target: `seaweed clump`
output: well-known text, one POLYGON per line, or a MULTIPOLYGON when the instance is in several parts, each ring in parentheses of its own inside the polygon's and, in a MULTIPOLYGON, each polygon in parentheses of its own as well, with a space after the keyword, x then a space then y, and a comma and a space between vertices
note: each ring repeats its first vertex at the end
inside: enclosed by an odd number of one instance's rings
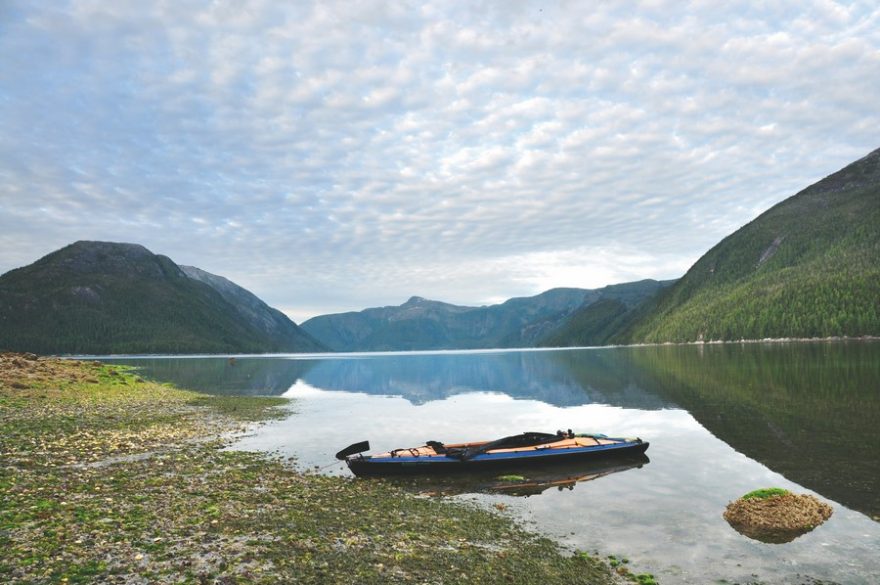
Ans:
POLYGON ((798 494, 779 488, 763 488, 749 493, 728 504, 723 516, 734 529, 746 536, 763 542, 777 544, 787 543, 812 530, 832 516, 832 507, 810 495, 798 494))

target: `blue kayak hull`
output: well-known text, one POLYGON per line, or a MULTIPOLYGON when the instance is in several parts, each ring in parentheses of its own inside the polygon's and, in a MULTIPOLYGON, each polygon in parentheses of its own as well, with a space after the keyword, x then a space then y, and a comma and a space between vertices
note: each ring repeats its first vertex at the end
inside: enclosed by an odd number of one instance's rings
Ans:
POLYGON ((635 457, 644 454, 650 443, 639 440, 603 445, 558 449, 538 449, 534 450, 502 453, 484 453, 469 459, 464 459, 446 456, 406 456, 384 457, 359 456, 348 458, 346 461, 351 471, 358 476, 374 476, 432 474, 446 474, 501 469, 517 469, 525 466, 546 465, 617 458, 635 457))

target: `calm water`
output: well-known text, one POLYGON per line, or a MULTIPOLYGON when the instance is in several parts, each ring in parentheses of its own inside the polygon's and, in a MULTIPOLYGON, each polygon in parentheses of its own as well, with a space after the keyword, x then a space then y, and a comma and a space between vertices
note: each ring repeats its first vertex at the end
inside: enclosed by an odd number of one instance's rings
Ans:
MULTIPOLYGON (((296 457, 301 467, 331 464, 333 453, 352 442, 369 439, 375 451, 415 445, 431 439, 447 442, 494 438, 527 430, 554 431, 560 428, 641 437, 651 442, 647 460, 527 473, 529 486, 514 488, 484 476, 456 482, 418 481, 414 490, 489 504, 503 503, 511 514, 572 548, 629 556, 636 570, 656 573, 664 584, 730 582, 802 583, 813 577, 843 584, 880 584, 880 521, 880 487, 880 343, 818 343, 523 351, 237 357, 233 363, 224 358, 125 358, 118 361, 140 366, 149 377, 212 393, 285 395, 296 399, 290 418, 263 426, 240 443, 243 448, 277 451, 296 457), (721 516, 727 503, 754 488, 778 486, 816 495, 832 504, 835 513, 827 523, 787 544, 766 544, 736 533, 721 516)), ((323 469, 327 473, 348 474, 343 464, 323 469)))

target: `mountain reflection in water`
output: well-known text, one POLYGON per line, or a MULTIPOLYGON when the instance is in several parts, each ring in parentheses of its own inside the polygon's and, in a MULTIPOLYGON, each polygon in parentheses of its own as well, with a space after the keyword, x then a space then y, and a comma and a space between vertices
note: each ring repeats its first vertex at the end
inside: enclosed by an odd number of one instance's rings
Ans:
POLYGON ((537 400, 560 407, 587 404, 611 404, 649 410, 676 406, 651 392, 646 392, 631 364, 631 358, 618 351, 524 351, 373 354, 341 354, 306 358, 295 356, 260 357, 207 357, 201 358, 131 357, 110 359, 136 366, 148 377, 211 394, 254 395, 281 395, 299 380, 318 389, 402 397, 416 405, 474 392, 497 392, 519 399, 537 400))
POLYGON ((880 517, 880 459, 875 455, 880 435, 880 343, 862 342, 838 343, 810 343, 640 347, 573 350, 328 355, 311 357, 291 356, 220 358, 118 358, 122 362, 141 367, 145 376, 209 393, 279 395, 299 381, 322 390, 400 396, 415 405, 475 392, 503 393, 516 399, 533 400, 560 407, 596 404, 643 410, 685 408, 700 424, 733 448, 795 482, 872 517, 880 517))

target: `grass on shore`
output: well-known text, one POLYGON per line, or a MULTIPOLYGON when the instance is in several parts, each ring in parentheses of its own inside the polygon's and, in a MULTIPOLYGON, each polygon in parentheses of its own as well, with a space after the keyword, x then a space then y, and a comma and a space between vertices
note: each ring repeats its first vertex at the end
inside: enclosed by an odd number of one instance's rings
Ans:
POLYGON ((620 577, 602 561, 585 554, 567 555, 553 542, 525 532, 500 515, 468 505, 415 497, 384 482, 301 474, 267 455, 224 450, 224 435, 258 421, 286 415, 283 399, 208 396, 142 380, 122 367, 0 353, 0 582, 9 583, 404 583, 616 583, 620 577))

